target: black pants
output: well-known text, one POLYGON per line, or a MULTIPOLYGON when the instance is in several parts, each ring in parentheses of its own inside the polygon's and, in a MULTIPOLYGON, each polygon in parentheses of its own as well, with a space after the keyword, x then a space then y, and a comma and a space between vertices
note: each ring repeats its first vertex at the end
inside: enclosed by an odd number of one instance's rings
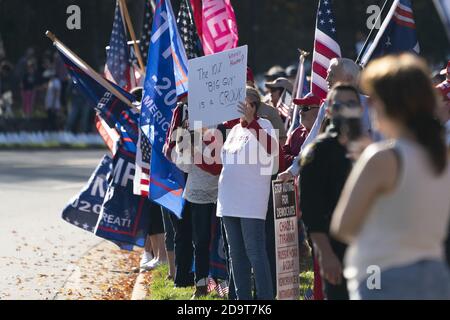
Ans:
POLYGON ((175 264, 175 273, 174 282, 176 287, 188 287, 194 285, 194 277, 192 271, 193 252, 192 237, 191 217, 190 206, 186 204, 184 207, 182 215, 183 219, 178 219, 175 215, 171 215, 172 222, 174 230, 174 242, 175 264))
POLYGON ((342 277, 342 281, 340 285, 333 285, 329 283, 329 282, 322 278, 324 290, 324 294, 327 300, 349 300, 349 298, 347 288, 347 283, 344 277, 342 277))
POLYGON ((211 226, 212 218, 216 211, 216 206, 214 203, 202 204, 196 204, 187 202, 186 205, 190 205, 191 211, 192 237, 194 250, 195 272, 195 280, 196 282, 204 278, 208 278, 209 274, 210 251, 211 231, 211 226))
POLYGON ((161 207, 157 204, 148 200, 150 203, 150 222, 148 231, 148 235, 150 236, 164 233, 164 228, 162 216, 161 207))
POLYGON ((175 265, 176 269, 175 276, 175 284, 178 286, 187 286, 192 285, 192 265, 193 257, 195 260, 195 281, 208 277, 209 273, 209 249, 211 237, 211 221, 214 214, 216 206, 212 203, 206 204, 196 204, 186 201, 183 213, 183 219, 178 219, 174 216, 172 220, 175 232, 175 265))

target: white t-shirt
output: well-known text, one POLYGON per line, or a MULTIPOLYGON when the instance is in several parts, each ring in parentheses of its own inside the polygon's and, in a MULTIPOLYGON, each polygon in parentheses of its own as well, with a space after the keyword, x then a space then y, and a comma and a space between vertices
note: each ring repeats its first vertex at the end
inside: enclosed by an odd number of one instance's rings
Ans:
MULTIPOLYGON (((255 136, 250 130, 241 126, 241 124, 236 124, 228 134, 226 140, 222 149, 221 158, 223 166, 219 179, 219 184, 217 210, 217 216, 220 217, 224 216, 246 218, 260 219, 265 220, 266 216, 271 184, 271 177, 275 159, 273 155, 277 150, 272 146, 272 155, 268 155, 255 136)), ((264 137, 266 132, 275 139, 277 138, 272 125, 268 120, 260 118, 257 122, 265 132, 259 134, 264 137)))

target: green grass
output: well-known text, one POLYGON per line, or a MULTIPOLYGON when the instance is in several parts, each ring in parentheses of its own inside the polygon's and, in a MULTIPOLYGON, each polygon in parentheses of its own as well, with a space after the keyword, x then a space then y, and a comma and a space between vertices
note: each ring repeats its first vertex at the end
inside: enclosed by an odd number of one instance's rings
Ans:
MULTIPOLYGON (((195 290, 195 287, 179 288, 175 288, 173 280, 167 280, 168 270, 168 265, 162 265, 154 270, 152 273, 152 278, 147 299, 152 300, 189 300, 192 296, 195 290)), ((203 297, 198 300, 224 300, 220 298, 216 292, 214 292, 204 297, 203 297)))
MULTIPOLYGON (((189 300, 192 296, 195 289, 194 287, 182 288, 174 288, 174 282, 166 279, 168 274, 168 265, 163 265, 152 271, 152 278, 147 297, 148 300, 189 300)), ((300 266, 301 273, 300 274, 300 300, 302 300, 308 288, 312 288, 313 282, 313 275, 311 259, 304 259, 300 266)), ((215 291, 207 296, 199 299, 201 300, 222 300, 215 291)))

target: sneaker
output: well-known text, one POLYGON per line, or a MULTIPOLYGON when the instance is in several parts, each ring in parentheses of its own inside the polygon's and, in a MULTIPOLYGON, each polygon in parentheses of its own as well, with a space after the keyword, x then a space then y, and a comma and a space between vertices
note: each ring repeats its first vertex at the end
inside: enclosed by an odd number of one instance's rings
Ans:
POLYGON ((149 271, 154 269, 162 264, 163 263, 159 260, 156 260, 154 257, 154 259, 148 262, 140 267, 142 273, 144 271, 149 271))
POLYGON ((144 252, 142 255, 140 262, 140 266, 141 268, 146 265, 154 259, 153 253, 145 251, 144 252))

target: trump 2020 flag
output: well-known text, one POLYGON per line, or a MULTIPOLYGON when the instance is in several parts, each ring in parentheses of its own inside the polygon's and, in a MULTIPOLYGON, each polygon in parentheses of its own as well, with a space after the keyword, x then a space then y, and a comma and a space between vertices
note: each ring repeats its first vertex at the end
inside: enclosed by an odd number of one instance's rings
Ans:
MULTIPOLYGON (((135 153, 131 152, 132 144, 119 143, 117 150, 113 157, 112 170, 108 178, 108 186, 95 232, 97 236, 114 241, 126 243, 143 247, 149 226, 149 220, 150 200, 139 195, 133 195, 133 183, 135 164, 135 153)), ((119 127, 121 135, 120 141, 126 138, 125 131, 119 127)))
POLYGON ((395 0, 386 17, 371 46, 364 55, 360 62, 362 66, 366 65, 369 60, 380 56, 408 51, 411 52, 419 53, 420 49, 416 34, 416 28, 413 14, 412 5, 410 0, 395 0))
POLYGON ((177 28, 175 19, 170 2, 165 0, 159 0, 156 5, 149 50, 140 120, 140 126, 143 132, 149 139, 152 150, 150 169, 150 175, 149 198, 153 201, 173 212, 180 218, 184 202, 182 195, 185 183, 184 174, 172 163, 165 158, 162 151, 167 132, 170 126, 173 110, 176 106, 178 97, 187 94, 187 58, 177 28))
POLYGON ((72 198, 62 212, 62 218, 66 221, 78 227, 90 232, 94 232, 102 206, 107 188, 107 176, 110 172, 112 168, 112 159, 107 155, 105 155, 91 176, 87 184, 79 194, 72 198))

